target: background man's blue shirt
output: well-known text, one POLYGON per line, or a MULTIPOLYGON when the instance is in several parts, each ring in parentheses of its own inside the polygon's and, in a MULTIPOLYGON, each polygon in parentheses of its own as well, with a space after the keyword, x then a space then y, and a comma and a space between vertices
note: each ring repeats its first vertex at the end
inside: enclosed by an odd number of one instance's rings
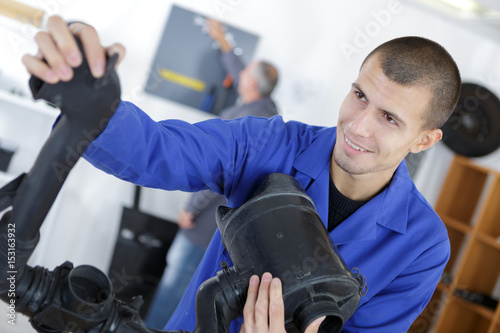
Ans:
MULTIPOLYGON (((227 121, 214 119, 192 125, 178 120, 168 120, 156 123, 133 104, 122 102, 105 130, 87 149, 84 157, 97 167, 122 179, 144 186, 172 190, 195 191, 206 189, 225 195, 230 207, 237 207, 244 203, 257 187, 270 173, 277 172, 289 174, 297 178, 316 205, 319 214, 325 224, 328 220, 328 191, 331 156, 335 142, 336 128, 316 127, 297 122, 284 122, 280 115, 270 119, 250 117, 227 121)), ((348 267, 357 267, 366 278, 368 293, 363 297, 357 310, 344 326, 344 332, 405 332, 430 299, 449 257, 449 242, 446 230, 440 219, 414 186, 403 161, 396 171, 390 185, 332 231, 331 235, 348 267)), ((217 231, 185 295, 165 329, 192 331, 195 325, 195 298, 198 287, 202 282, 216 274, 222 261, 231 262, 217 231)), ((231 332, 239 332, 241 319, 232 323, 231 332)))

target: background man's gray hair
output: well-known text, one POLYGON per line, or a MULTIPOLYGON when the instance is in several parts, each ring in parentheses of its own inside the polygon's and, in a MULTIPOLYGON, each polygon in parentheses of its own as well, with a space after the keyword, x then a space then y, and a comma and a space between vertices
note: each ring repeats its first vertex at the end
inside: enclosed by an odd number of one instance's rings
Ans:
POLYGON ((262 97, 266 97, 270 96, 276 85, 278 81, 278 72, 276 68, 271 64, 267 62, 263 61, 259 61, 253 69, 252 73, 257 82, 258 90, 262 97))

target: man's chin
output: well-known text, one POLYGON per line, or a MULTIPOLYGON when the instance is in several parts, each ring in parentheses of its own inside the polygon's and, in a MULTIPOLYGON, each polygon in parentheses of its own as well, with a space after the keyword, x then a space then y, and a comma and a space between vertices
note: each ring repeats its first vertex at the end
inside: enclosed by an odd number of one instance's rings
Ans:
POLYGON ((358 164, 356 164, 351 161, 347 160, 347 158, 339 158, 334 155, 334 161, 337 166, 342 170, 348 174, 353 175, 361 175, 366 173, 366 172, 365 168, 364 168, 358 164))

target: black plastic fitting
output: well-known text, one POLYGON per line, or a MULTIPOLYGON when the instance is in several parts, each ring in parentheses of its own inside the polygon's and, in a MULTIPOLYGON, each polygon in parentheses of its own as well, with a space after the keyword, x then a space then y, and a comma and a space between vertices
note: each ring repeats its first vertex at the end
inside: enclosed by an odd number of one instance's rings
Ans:
MULTIPOLYGON (((114 68, 119 56, 115 55, 107 61, 105 75, 101 78, 97 79, 92 76, 85 56, 81 65, 74 69, 74 76, 72 80, 67 82, 60 81, 55 84, 46 83, 34 76, 30 77, 30 88, 35 99, 42 99, 60 107, 61 115, 50 136, 46 142, 32 168, 21 184, 13 201, 13 219, 17 226, 17 239, 29 240, 35 236, 44 220, 57 195, 71 170, 91 142, 104 130, 119 104, 121 90, 118 76, 114 68)), ((77 38, 77 43, 83 55, 82 45, 77 38)))
POLYGON ((229 253, 236 272, 245 272, 241 287, 233 297, 242 309, 242 301, 245 297, 249 277, 253 274, 261 276, 265 271, 282 280, 285 309, 285 321, 287 332, 303 332, 312 321, 319 317, 326 316, 320 328, 320 332, 340 332, 344 323, 356 310, 365 287, 363 278, 349 270, 336 247, 330 239, 327 231, 315 209, 314 203, 295 178, 284 174, 271 174, 260 187, 254 196, 238 209, 231 209, 227 207, 219 207, 216 216, 217 223, 221 233, 223 243, 229 253))

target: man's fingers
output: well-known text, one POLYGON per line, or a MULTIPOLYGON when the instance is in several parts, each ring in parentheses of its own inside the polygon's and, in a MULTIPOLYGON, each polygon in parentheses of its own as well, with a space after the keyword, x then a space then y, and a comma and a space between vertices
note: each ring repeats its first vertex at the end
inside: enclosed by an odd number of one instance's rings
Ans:
POLYGON ((64 59, 71 67, 75 68, 79 66, 82 61, 82 57, 77 45, 72 35, 70 30, 68 29, 67 24, 60 16, 51 16, 47 22, 47 28, 59 50, 59 51, 64 59))
MULTIPOLYGON (((94 28, 83 23, 75 22, 68 27, 67 23, 59 16, 51 16, 47 22, 47 31, 41 31, 34 37, 40 49, 35 57, 27 55, 23 57, 23 62, 30 73, 49 83, 55 83, 59 80, 67 81, 71 80, 73 76, 73 72, 72 68, 76 68, 82 63, 83 56, 78 48, 74 35, 78 37, 82 43, 83 48, 91 71, 94 77, 98 78, 103 76, 105 70, 106 58, 106 53, 104 48, 100 44, 98 35, 94 28)), ((124 54, 124 50, 123 46, 115 46, 115 51, 120 53, 120 61, 124 54)))
MULTIPOLYGON (((73 73, 71 68, 63 57, 54 41, 49 33, 42 31, 36 34, 35 39, 39 47, 39 51, 45 60, 47 61, 48 65, 56 75, 58 78, 64 81, 69 81, 72 77, 73 73)), ((43 67, 43 61, 39 61, 40 64, 33 64, 34 66, 33 71, 39 71, 41 70, 35 67, 43 67)))
POLYGON ((125 47, 121 44, 120 43, 116 43, 112 45, 106 48, 105 47, 106 54, 110 57, 115 54, 118 54, 118 58, 115 68, 117 68, 120 63, 123 59, 125 55, 126 51, 125 47))
POLYGON ((255 304, 257 299, 259 284, 259 277, 255 275, 250 278, 249 286, 247 294, 247 299, 244 308, 243 312, 244 314, 245 326, 248 325, 251 327, 255 325, 255 319, 254 315, 255 311, 255 304))
POLYGON ((78 36, 82 44, 85 54, 88 63, 92 74, 94 77, 99 78, 103 76, 105 70, 106 58, 105 51, 103 47, 101 46, 98 35, 95 29, 91 26, 81 23, 77 22, 70 26, 70 30, 77 36, 78 36))
POLYGON ((58 83, 59 79, 55 73, 50 69, 48 65, 41 61, 37 58, 31 55, 26 54, 22 57, 22 61, 24 65, 27 69, 29 73, 33 75, 46 82, 53 84, 58 83))
POLYGON ((207 24, 210 29, 213 29, 218 27, 219 23, 219 22, 214 19, 208 18, 206 21, 207 24))
POLYGON ((324 316, 319 318, 318 318, 315 320, 306 328, 305 333, 317 333, 319 330, 319 328, 322 323, 326 317, 324 316))
POLYGON ((255 306, 255 319, 256 327, 260 328, 260 327, 264 328, 268 328, 269 306, 269 292, 270 286, 272 279, 272 275, 267 272, 263 274, 261 283, 259 289, 258 297, 255 306))
POLYGON ((271 283, 270 293, 269 316, 270 328, 270 332, 282 332, 285 324, 284 317, 284 305, 282 293, 282 285, 280 279, 274 278, 271 283))
POLYGON ((219 40, 224 37, 224 29, 223 25, 219 21, 212 19, 207 19, 207 27, 209 35, 213 38, 217 40, 219 40))

